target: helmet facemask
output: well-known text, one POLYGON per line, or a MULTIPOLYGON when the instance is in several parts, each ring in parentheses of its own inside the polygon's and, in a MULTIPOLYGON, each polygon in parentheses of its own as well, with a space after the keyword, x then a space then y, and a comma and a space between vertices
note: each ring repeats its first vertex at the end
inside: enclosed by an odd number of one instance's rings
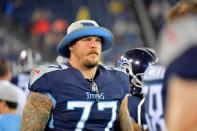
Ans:
POLYGON ((130 85, 131 89, 131 94, 136 95, 141 95, 142 93, 143 83, 143 79, 144 73, 146 69, 148 66, 156 64, 158 61, 158 60, 154 51, 154 50, 147 48, 135 48, 126 52, 122 55, 118 61, 117 66, 121 69, 126 73, 128 74, 129 78, 130 85))
POLYGON ((130 61, 126 58, 123 56, 121 56, 120 60, 118 62, 118 67, 126 73, 128 74, 129 78, 130 85, 131 89, 131 93, 134 95, 139 94, 141 94, 142 89, 143 85, 142 79, 144 74, 145 73, 138 73, 135 75, 132 70, 132 65, 130 61))

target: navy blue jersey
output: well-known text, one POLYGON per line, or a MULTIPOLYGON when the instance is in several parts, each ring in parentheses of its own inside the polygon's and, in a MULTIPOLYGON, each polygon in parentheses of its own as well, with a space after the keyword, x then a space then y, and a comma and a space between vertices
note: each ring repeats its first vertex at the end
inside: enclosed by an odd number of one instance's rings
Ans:
POLYGON ((197 78, 197 67, 196 69, 197 65, 197 46, 193 46, 188 49, 181 55, 177 58, 167 67, 166 72, 164 84, 167 86, 167 84, 169 80, 169 78, 173 75, 177 75, 182 78, 185 79, 196 80, 197 78))
POLYGON ((67 131, 80 131, 84 130, 101 131, 114 131, 114 125, 117 121, 118 113, 119 106, 121 101, 124 97, 129 91, 129 81, 128 76, 124 73, 120 71, 113 69, 108 69, 100 65, 98 67, 97 74, 95 79, 91 81, 86 80, 79 71, 71 66, 67 65, 52 65, 46 67, 42 66, 33 70, 31 74, 30 85, 29 90, 36 92, 46 93, 50 96, 54 103, 54 108, 53 108, 49 127, 54 130, 67 131))
POLYGON ((141 96, 134 96, 130 95, 128 98, 128 107, 130 115, 135 121, 136 122, 144 129, 146 129, 147 125, 146 127, 145 113, 144 102, 144 98, 141 96))
POLYGON ((149 66, 145 72, 144 77, 144 84, 143 91, 145 98, 145 103, 144 101, 145 107, 145 116, 148 127, 150 131, 166 131, 166 126, 164 118, 165 112, 166 96, 166 89, 163 85, 164 76, 165 72, 165 68, 159 65, 154 65, 156 66, 149 66))

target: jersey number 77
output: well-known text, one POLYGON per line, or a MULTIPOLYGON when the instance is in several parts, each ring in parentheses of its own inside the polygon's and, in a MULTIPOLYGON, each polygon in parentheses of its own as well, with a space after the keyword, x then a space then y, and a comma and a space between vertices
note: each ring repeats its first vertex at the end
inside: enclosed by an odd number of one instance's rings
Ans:
MULTIPOLYGON (((82 131, 87 120, 88 120, 90 112, 91 112, 92 106, 95 103, 92 101, 68 101, 67 104, 67 110, 75 110, 75 108, 82 108, 83 110, 83 112, 82 112, 80 120, 79 120, 75 129, 75 131, 82 131)), ((106 109, 110 109, 112 110, 112 114, 111 119, 108 123, 106 129, 105 127, 105 131, 109 131, 109 130, 113 125, 113 124, 116 119, 117 105, 117 101, 106 101, 104 102, 98 102, 97 105, 98 111, 104 111, 106 109)))

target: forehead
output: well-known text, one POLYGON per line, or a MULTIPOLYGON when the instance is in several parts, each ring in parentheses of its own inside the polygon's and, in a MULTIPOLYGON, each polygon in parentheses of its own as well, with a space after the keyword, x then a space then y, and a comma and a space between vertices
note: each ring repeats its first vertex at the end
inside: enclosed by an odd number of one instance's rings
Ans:
POLYGON ((77 40, 77 41, 88 38, 95 39, 103 39, 101 37, 97 36, 84 36, 86 37, 82 37, 78 39, 77 40))
POLYGON ((98 36, 84 36, 86 37, 81 37, 77 39, 72 42, 71 46, 76 44, 76 43, 85 39, 97 39, 101 40, 101 43, 103 43, 103 38, 98 36))

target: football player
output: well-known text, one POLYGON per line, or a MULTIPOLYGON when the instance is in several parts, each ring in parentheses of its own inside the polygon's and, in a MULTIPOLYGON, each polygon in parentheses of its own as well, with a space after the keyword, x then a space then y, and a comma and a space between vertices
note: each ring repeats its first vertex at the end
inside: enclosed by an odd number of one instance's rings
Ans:
POLYGON ((113 43, 113 36, 110 31, 100 26, 93 20, 79 20, 70 25, 67 30, 67 34, 60 43, 58 47, 58 53, 68 59, 67 64, 55 65, 41 66, 33 70, 31 74, 30 87, 31 92, 23 114, 22 125, 21 131, 34 130, 44 130, 48 126, 51 130, 82 131, 92 130, 93 131, 114 131, 119 118, 121 130, 126 131, 132 131, 133 127, 129 115, 127 108, 120 108, 127 103, 127 97, 125 97, 129 92, 129 81, 127 75, 120 71, 109 68, 99 64, 101 53, 111 47, 113 43))
POLYGON ((144 81, 143 93, 145 97, 145 103, 144 101, 145 111, 145 117, 149 131, 166 131, 166 123, 164 119, 164 117, 165 109, 164 109, 166 101, 166 91, 163 87, 164 76, 165 72, 165 68, 162 66, 158 64, 157 65, 153 65, 148 67, 145 72, 144 74, 144 78, 143 83, 144 81))
POLYGON ((196 45, 197 41, 196 33, 195 29, 197 28, 197 19, 196 15, 197 11, 197 0, 181 0, 169 13, 168 21, 163 30, 161 36, 160 42, 161 44, 159 53, 160 61, 165 67, 159 65, 150 67, 146 70, 144 80, 145 88, 143 88, 145 93, 147 105, 147 111, 146 118, 148 118, 147 122, 151 131, 160 130, 164 131, 168 129, 170 131, 178 131, 193 130, 197 130, 196 124, 197 118, 196 113, 197 105, 193 102, 197 100, 196 93, 197 86, 196 81, 196 69, 195 67, 197 64, 195 60, 197 55, 196 56, 197 49, 196 45))
POLYGON ((128 74, 129 78, 130 86, 132 95, 128 97, 128 108, 130 112, 130 116, 133 118, 136 123, 141 126, 143 130, 147 130, 146 122, 144 112, 145 114, 144 105, 144 101, 145 101, 144 97, 142 93, 143 83, 143 78, 144 72, 148 66, 156 64, 158 60, 153 49, 147 48, 135 48, 128 51, 122 56, 120 58, 118 61, 117 66, 123 70, 128 74))
POLYGON ((196 33, 197 25, 197 0, 183 0, 176 4, 176 5, 171 11, 168 18, 168 22, 163 31, 161 37, 160 57, 161 63, 167 67, 166 72, 164 78, 164 87, 166 86, 167 93, 166 113, 166 117, 167 127, 169 131, 183 131, 187 130, 189 131, 193 130, 197 130, 197 124, 196 126, 197 116, 196 112, 197 108, 196 100, 197 102, 197 67, 196 69, 197 63, 197 31, 196 33))

